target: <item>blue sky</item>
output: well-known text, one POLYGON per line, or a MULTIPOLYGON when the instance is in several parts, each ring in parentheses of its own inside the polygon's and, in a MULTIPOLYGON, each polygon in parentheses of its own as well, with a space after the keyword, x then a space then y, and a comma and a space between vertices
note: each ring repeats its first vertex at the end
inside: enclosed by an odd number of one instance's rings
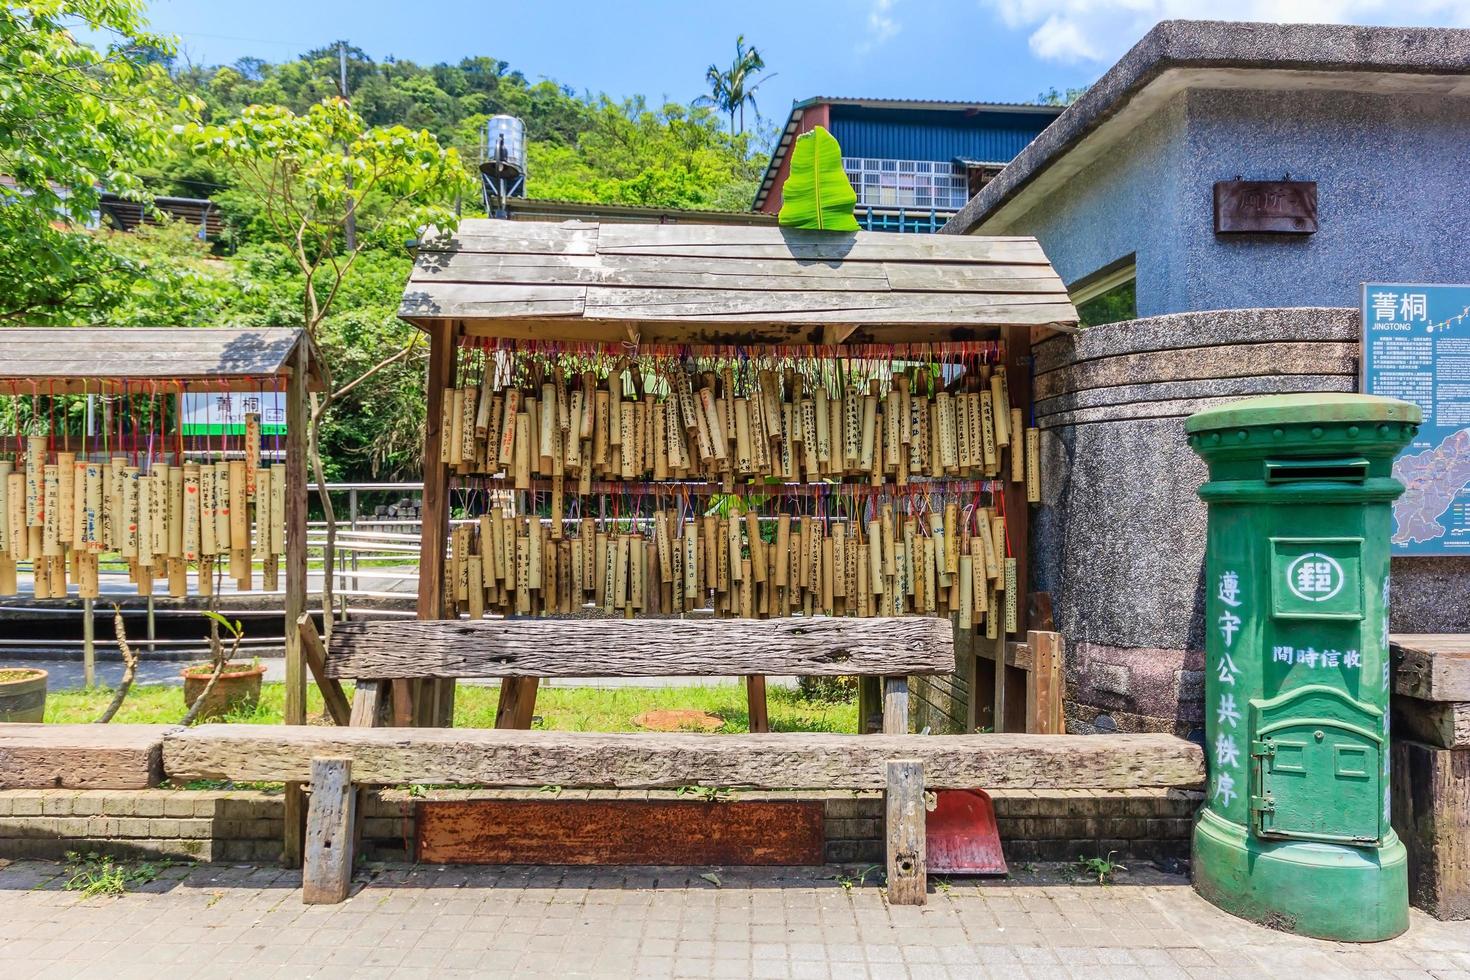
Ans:
MULTIPOLYGON (((783 119, 793 100, 820 95, 1028 102, 1047 89, 1085 85, 1097 77, 1160 17, 1219 17, 1219 7, 1202 0, 758 0, 729 4, 635 0, 524 0, 518 3, 453 0, 410 3, 369 0, 256 0, 239 4, 210 0, 155 0, 147 5, 154 29, 178 35, 188 59, 206 64, 227 63, 247 54, 278 62, 337 38, 347 39, 378 60, 390 55, 427 64, 483 54, 506 60, 531 78, 548 77, 577 89, 687 101, 703 92, 703 73, 710 62, 728 63, 739 32, 760 48, 774 77, 758 92, 759 108, 767 118, 783 119)), ((1240 18, 1470 26, 1470 0, 1245 0, 1238 0, 1229 13, 1240 18)))

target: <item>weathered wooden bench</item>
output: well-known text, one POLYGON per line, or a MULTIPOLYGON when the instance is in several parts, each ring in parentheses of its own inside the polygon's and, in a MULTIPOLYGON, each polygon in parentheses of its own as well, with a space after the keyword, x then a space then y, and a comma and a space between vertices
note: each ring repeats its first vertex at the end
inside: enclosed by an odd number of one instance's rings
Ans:
MULTIPOLYGON (((165 744, 165 767, 178 777, 311 781, 305 845, 303 898, 308 902, 337 902, 347 895, 353 859, 355 785, 439 784, 654 789, 692 785, 763 789, 883 789, 887 795, 888 898, 897 904, 923 904, 926 890, 924 790, 930 788, 1194 786, 1204 779, 1200 749, 1170 736, 1132 736, 1113 739, 1018 736, 908 736, 908 676, 954 671, 954 633, 947 619, 925 618, 814 618, 764 620, 504 620, 363 622, 336 626, 330 653, 323 652, 308 619, 300 623, 309 662, 329 686, 350 678, 357 682, 349 729, 207 726, 165 744), (380 703, 391 684, 421 679, 729 675, 872 675, 884 678, 883 736, 850 736, 791 733, 738 735, 600 735, 509 730, 530 727, 528 699, 502 698, 496 730, 378 729, 380 703)), ((346 711, 345 698, 337 696, 336 717, 346 711)))
POLYGON ((889 900, 897 904, 923 904, 926 886, 924 821, 926 788, 1109 789, 1145 787, 1196 788, 1204 781, 1203 757, 1198 745, 1168 734, 1096 736, 996 734, 942 736, 787 733, 741 735, 621 734, 470 729, 423 729, 209 724, 167 735, 164 741, 164 769, 171 778, 310 782, 303 896, 306 903, 339 902, 348 894, 353 863, 355 786, 427 784, 517 787, 656 789, 695 785, 741 789, 845 789, 886 791, 889 900))

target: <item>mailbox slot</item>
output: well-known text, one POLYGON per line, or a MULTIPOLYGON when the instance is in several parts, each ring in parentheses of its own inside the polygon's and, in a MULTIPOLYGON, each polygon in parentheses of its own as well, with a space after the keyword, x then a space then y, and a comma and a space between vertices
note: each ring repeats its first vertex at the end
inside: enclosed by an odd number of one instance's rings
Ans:
POLYGON ((1266 483, 1271 484, 1306 482, 1344 482, 1361 483, 1367 478, 1369 462, 1365 457, 1337 458, 1269 460, 1264 461, 1266 483))

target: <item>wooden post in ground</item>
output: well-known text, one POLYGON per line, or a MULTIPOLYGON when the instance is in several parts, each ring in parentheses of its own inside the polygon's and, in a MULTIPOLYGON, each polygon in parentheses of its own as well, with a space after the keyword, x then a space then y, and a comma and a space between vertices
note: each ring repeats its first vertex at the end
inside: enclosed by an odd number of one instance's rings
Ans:
POLYGON ((1027 645, 1031 654, 1031 668, 1028 678, 1034 698, 1028 700, 1034 702, 1033 715, 1027 730, 1039 734, 1064 734, 1062 699, 1063 695, 1062 640, 1059 633, 1032 630, 1027 633, 1027 645))
MULTIPOLYGON (((421 541, 417 613, 418 619, 435 620, 444 618, 443 593, 446 540, 448 533, 448 466, 441 462, 441 444, 448 434, 442 431, 444 393, 453 380, 455 352, 455 329, 452 323, 440 323, 430 330, 430 347, 426 383, 427 408, 421 541)), ((415 713, 409 697, 431 695, 430 685, 454 685, 452 680, 430 681, 423 684, 394 683, 393 708, 395 724, 412 724, 415 713)))
POLYGON ((915 759, 888 760, 886 794, 887 886, 889 903, 893 905, 922 905, 926 903, 927 880, 926 857, 926 809, 924 799, 923 762, 915 759))
POLYGON ((770 731, 766 690, 766 679, 764 675, 747 675, 746 680, 749 727, 750 733, 765 733, 770 731))
MULTIPOLYGON (((307 503, 306 448, 308 437, 307 389, 309 378, 309 340, 303 332, 293 355, 286 393, 287 435, 286 462, 286 521, 285 648, 286 658, 285 724, 304 725, 306 721, 306 685, 304 657, 298 630, 291 628, 304 613, 307 587, 307 503)), ((302 784, 289 781, 285 786, 283 864, 287 867, 300 867, 304 847, 305 801, 302 784)))
POLYGON ((906 676, 884 677, 883 726, 883 734, 907 734, 909 729, 909 701, 908 680, 906 676))
MULTIPOLYGON (((1016 605, 1016 636, 1024 635, 1029 627, 1029 507, 1025 482, 1006 480, 1004 487, 1005 518, 1009 553, 1016 561, 1016 579, 1018 595, 1012 598, 1016 605)), ((1009 326, 1005 332, 1005 354, 1006 382, 1009 394, 1010 406, 1021 410, 1023 422, 1028 423, 1032 416, 1032 357, 1031 328, 1027 326, 1009 326)), ((1004 677, 1003 649, 998 661, 997 674, 1004 677)))
POLYGON ((305 904, 334 904, 345 900, 350 889, 354 855, 356 795, 351 782, 351 758, 317 757, 311 762, 311 799, 306 834, 302 897, 305 904))

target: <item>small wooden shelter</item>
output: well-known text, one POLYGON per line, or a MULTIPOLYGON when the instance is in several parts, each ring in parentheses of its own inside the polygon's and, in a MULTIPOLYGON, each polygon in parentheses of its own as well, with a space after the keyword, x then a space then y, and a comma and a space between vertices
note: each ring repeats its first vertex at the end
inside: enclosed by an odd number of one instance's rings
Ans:
MULTIPOLYGON (((770 227, 611 224, 573 221, 543 224, 479 219, 463 221, 454 233, 429 233, 420 245, 399 315, 430 335, 423 527, 418 609, 420 619, 441 618, 450 471, 440 460, 444 390, 453 383, 456 347, 475 337, 517 342, 622 344, 628 350, 655 345, 743 347, 808 345, 854 356, 902 357, 904 349, 977 341, 1004 340, 1011 404, 1030 416, 1032 338, 1076 328, 1077 315, 1061 280, 1034 239, 819 232, 770 227)), ((1018 580, 1027 582, 1027 489, 1018 483, 1006 484, 1005 509, 1018 542, 1018 580)), ((1005 707, 1006 654, 994 656, 996 730, 1016 711, 1005 707)), ((1028 627, 1025 596, 1019 604, 1018 634, 1024 637, 1028 627)), ((1025 706, 1023 674, 1019 705, 1025 706)))
MULTIPOLYGON (((325 387, 319 355, 303 330, 292 328, 189 328, 53 327, 0 329, 0 395, 156 394, 250 392, 282 385, 287 409, 285 449, 286 474, 285 621, 292 624, 305 612, 307 584, 306 543, 307 511, 306 443, 307 439, 307 392, 325 387)), ((306 670, 296 629, 286 630, 286 722, 303 725, 306 720, 306 670)))

